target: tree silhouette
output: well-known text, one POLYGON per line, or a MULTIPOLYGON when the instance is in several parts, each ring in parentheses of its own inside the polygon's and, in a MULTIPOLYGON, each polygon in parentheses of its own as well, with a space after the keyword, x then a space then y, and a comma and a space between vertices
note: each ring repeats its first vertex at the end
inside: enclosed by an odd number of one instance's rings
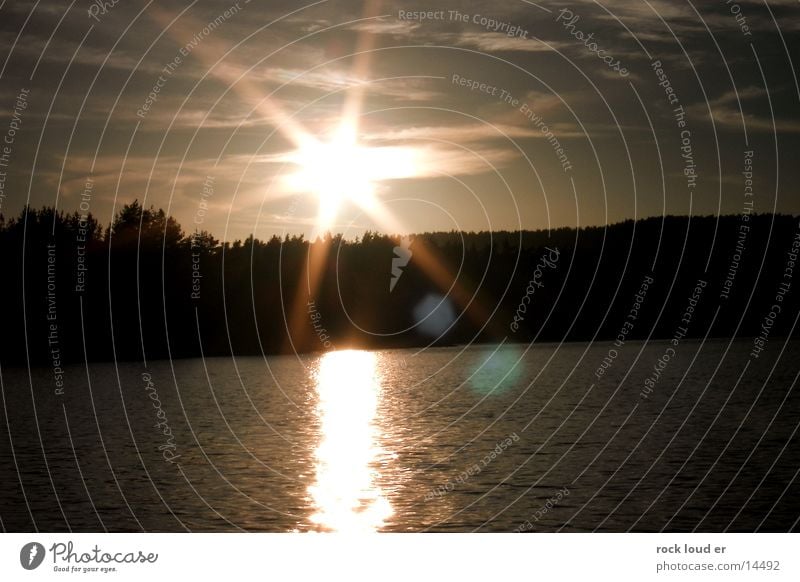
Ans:
MULTIPOLYGON (((0 356, 4 364, 52 364, 54 344, 64 361, 181 357, 325 350, 315 330, 322 326, 335 346, 387 347, 472 342, 614 339, 645 276, 655 280, 628 338, 671 337, 698 278, 709 282, 688 335, 755 335, 783 275, 787 252, 799 228, 795 216, 754 214, 729 297, 722 299, 719 292, 729 274, 742 220, 740 216, 651 218, 601 227, 513 232, 437 232, 412 235, 411 257, 394 287, 390 288, 394 251, 402 237, 368 231, 357 241, 327 234, 310 242, 303 235, 219 242, 208 230, 185 233, 179 223, 161 209, 145 208, 137 201, 124 205, 105 229, 92 215, 26 207, 12 220, 0 216, 0 259, 6 277, 0 291, 3 327, 0 336, 0 356), (415 308, 428 297, 447 295, 458 318, 442 338, 430 338, 416 324, 415 308), (549 247, 559 249, 559 264, 545 272, 516 329, 509 329, 536 269, 549 247), (324 256, 315 289, 308 289, 309 256, 324 256), (307 316, 306 304, 313 302, 316 321, 307 316), (722 310, 709 330, 718 306, 722 310)), ((789 333, 790 316, 777 320, 773 335, 789 333)), ((783 313, 797 309, 796 294, 787 294, 783 313)))

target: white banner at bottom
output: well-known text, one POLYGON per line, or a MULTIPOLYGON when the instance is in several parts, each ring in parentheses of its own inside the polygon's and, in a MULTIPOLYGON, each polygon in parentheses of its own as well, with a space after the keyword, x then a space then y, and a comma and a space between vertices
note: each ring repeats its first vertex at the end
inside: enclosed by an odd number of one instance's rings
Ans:
POLYGON ((111 581, 176 580, 189 575, 201 580, 322 580, 329 579, 382 581, 437 580, 593 580, 599 578, 619 581, 670 580, 800 581, 800 537, 794 534, 390 534, 355 536, 324 534, 0 534, 0 580, 107 580, 111 581))

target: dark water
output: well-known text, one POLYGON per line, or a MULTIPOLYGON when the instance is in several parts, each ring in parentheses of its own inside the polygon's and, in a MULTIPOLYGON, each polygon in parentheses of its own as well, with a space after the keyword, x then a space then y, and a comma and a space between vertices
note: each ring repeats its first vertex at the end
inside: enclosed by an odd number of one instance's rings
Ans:
POLYGON ((798 425, 800 402, 795 382, 800 360, 800 344, 776 339, 759 359, 749 360, 751 341, 682 342, 645 399, 641 392, 668 343, 628 343, 599 380, 594 373, 612 345, 479 346, 370 352, 334 352, 317 356, 221 359, 102 364, 67 369, 64 395, 56 395, 51 370, 2 370, 4 416, 0 421, 0 516, 4 530, 310 531, 317 530, 454 531, 594 531, 786 531, 798 528, 798 425))

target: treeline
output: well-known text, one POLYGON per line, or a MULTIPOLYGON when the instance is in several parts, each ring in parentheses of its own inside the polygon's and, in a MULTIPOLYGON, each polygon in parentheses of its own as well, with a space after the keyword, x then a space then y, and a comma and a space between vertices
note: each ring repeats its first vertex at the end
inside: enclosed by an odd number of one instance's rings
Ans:
POLYGON ((474 342, 614 339, 624 327, 625 338, 671 338, 692 306, 687 336, 758 336, 783 283, 781 312, 770 325, 770 338, 788 334, 797 312, 798 283, 787 276, 794 242, 798 242, 798 217, 775 215, 652 218, 600 227, 546 231, 425 233, 413 236, 405 257, 399 237, 367 232, 360 240, 344 240, 338 235, 310 241, 301 236, 220 243, 208 232, 186 232, 171 216, 135 202, 124 207, 106 228, 93 217, 27 208, 9 222, 0 217, 0 258, 4 275, 0 293, 0 356, 5 365, 41 365, 98 360, 285 353, 348 347, 383 347, 474 342), (445 294, 449 306, 431 310, 445 294), (399 277, 390 291, 393 266, 399 277), (705 284, 691 305, 699 280, 705 284))

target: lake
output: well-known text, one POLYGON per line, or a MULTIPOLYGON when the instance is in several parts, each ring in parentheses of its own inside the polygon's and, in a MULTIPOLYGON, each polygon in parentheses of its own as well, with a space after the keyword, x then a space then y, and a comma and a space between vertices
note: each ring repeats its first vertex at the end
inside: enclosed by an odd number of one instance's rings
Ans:
POLYGON ((3 369, 4 416, 0 422, 0 518, 7 531, 415 531, 785 531, 798 529, 800 449, 797 434, 800 400, 796 388, 800 344, 775 338, 760 358, 750 359, 751 340, 684 341, 665 359, 669 342, 629 342, 614 352, 612 343, 442 347, 423 350, 340 351, 298 356, 221 358, 73 366, 65 369, 63 394, 57 394, 51 369, 3 369))

